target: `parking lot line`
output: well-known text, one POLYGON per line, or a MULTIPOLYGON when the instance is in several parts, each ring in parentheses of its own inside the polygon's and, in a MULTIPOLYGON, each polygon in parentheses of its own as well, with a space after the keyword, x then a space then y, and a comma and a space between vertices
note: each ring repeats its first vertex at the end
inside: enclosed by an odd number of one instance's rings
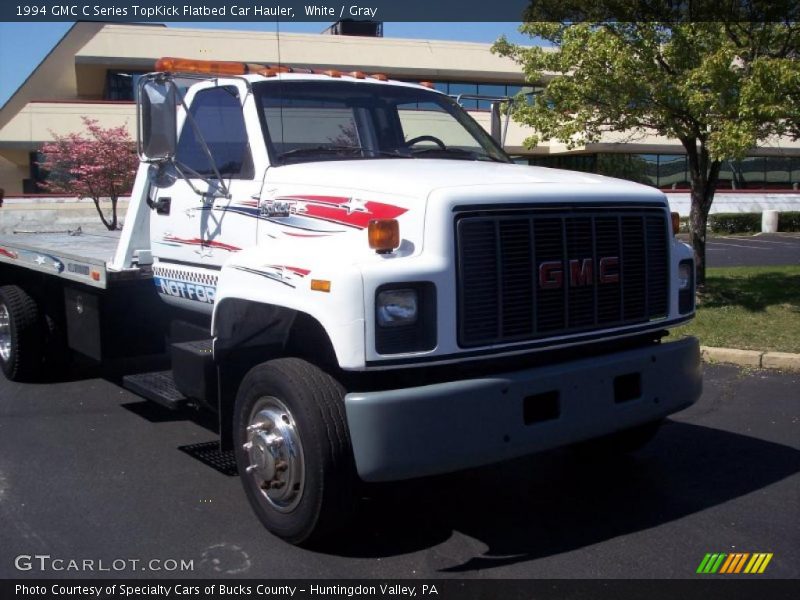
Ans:
POLYGON ((718 246, 742 248, 756 250, 762 250, 767 251, 771 249, 767 247, 750 246, 737 244, 725 243, 716 241, 714 242, 708 242, 707 245, 708 247, 713 248, 714 245, 718 246))
POLYGON ((758 239, 743 237, 725 237, 722 241, 733 240, 742 241, 755 243, 768 244, 773 244, 791 246, 796 246, 797 244, 792 242, 786 241, 780 241, 770 240, 758 239))

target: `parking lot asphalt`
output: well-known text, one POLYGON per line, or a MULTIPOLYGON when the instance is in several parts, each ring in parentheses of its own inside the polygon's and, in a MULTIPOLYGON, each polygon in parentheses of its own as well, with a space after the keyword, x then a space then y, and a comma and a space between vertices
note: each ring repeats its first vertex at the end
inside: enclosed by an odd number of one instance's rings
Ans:
POLYGON ((564 449, 489 468, 373 489, 355 524, 315 551, 293 547, 266 533, 252 513, 229 463, 199 459, 214 435, 203 423, 163 410, 100 378, 33 386, 0 382, 0 577, 99 577, 396 578, 478 577, 493 578, 692 578, 706 552, 770 552, 775 555, 763 577, 800 577, 800 402, 800 375, 712 366, 706 368, 705 391, 699 403, 672 417, 651 444, 633 456, 608 462, 589 462, 564 449), (16 569, 16 556, 38 554, 68 560, 142 561, 113 572, 16 569), (190 571, 146 570, 151 559, 194 561, 190 571))
POLYGON ((709 267, 753 266, 800 265, 800 233, 764 233, 756 235, 715 236, 707 239, 707 259, 709 267))

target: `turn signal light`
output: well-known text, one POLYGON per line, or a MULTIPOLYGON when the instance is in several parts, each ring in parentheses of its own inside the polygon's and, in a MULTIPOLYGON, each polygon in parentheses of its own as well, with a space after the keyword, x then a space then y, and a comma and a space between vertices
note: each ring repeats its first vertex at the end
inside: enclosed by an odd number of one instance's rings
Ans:
POLYGON ((671 212, 671 222, 673 235, 677 235, 680 230, 680 217, 678 212, 671 212))
POLYGON ((314 291, 318 291, 328 293, 331 291, 331 280, 326 280, 312 279, 310 283, 310 288, 314 291))
POLYGON ((400 246, 399 222, 395 219, 377 219, 369 222, 368 231, 369 247, 380 254, 388 253, 400 246))

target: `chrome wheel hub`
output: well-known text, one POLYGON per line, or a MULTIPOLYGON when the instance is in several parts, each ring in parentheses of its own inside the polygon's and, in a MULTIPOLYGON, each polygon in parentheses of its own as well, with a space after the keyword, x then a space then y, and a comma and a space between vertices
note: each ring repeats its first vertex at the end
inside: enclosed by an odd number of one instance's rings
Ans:
POLYGON ((11 328, 9 312, 5 304, 0 304, 0 358, 4 361, 8 361, 10 357, 12 341, 11 340, 11 328))
POLYGON ((252 478, 266 500, 276 509, 282 512, 291 511, 299 502, 302 495, 304 482, 304 460, 302 446, 292 415, 281 401, 273 397, 263 397, 256 402, 251 413, 246 431, 246 441, 243 445, 249 460, 245 475, 252 478))

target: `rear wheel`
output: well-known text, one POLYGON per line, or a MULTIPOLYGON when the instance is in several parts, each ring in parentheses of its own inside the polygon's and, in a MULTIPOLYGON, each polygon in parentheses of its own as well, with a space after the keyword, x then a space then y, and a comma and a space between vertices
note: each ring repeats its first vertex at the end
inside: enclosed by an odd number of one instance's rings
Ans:
POLYGON ((337 381, 310 363, 296 358, 274 360, 254 367, 244 378, 237 396, 234 419, 235 452, 240 475, 248 499, 256 514, 267 529, 291 543, 306 544, 315 542, 346 524, 352 514, 356 499, 357 478, 344 412, 344 389, 337 381))
POLYGON ((30 381, 41 377, 44 332, 41 312, 37 303, 28 293, 18 286, 11 285, 0 287, 0 367, 7 378, 13 381, 30 381))

